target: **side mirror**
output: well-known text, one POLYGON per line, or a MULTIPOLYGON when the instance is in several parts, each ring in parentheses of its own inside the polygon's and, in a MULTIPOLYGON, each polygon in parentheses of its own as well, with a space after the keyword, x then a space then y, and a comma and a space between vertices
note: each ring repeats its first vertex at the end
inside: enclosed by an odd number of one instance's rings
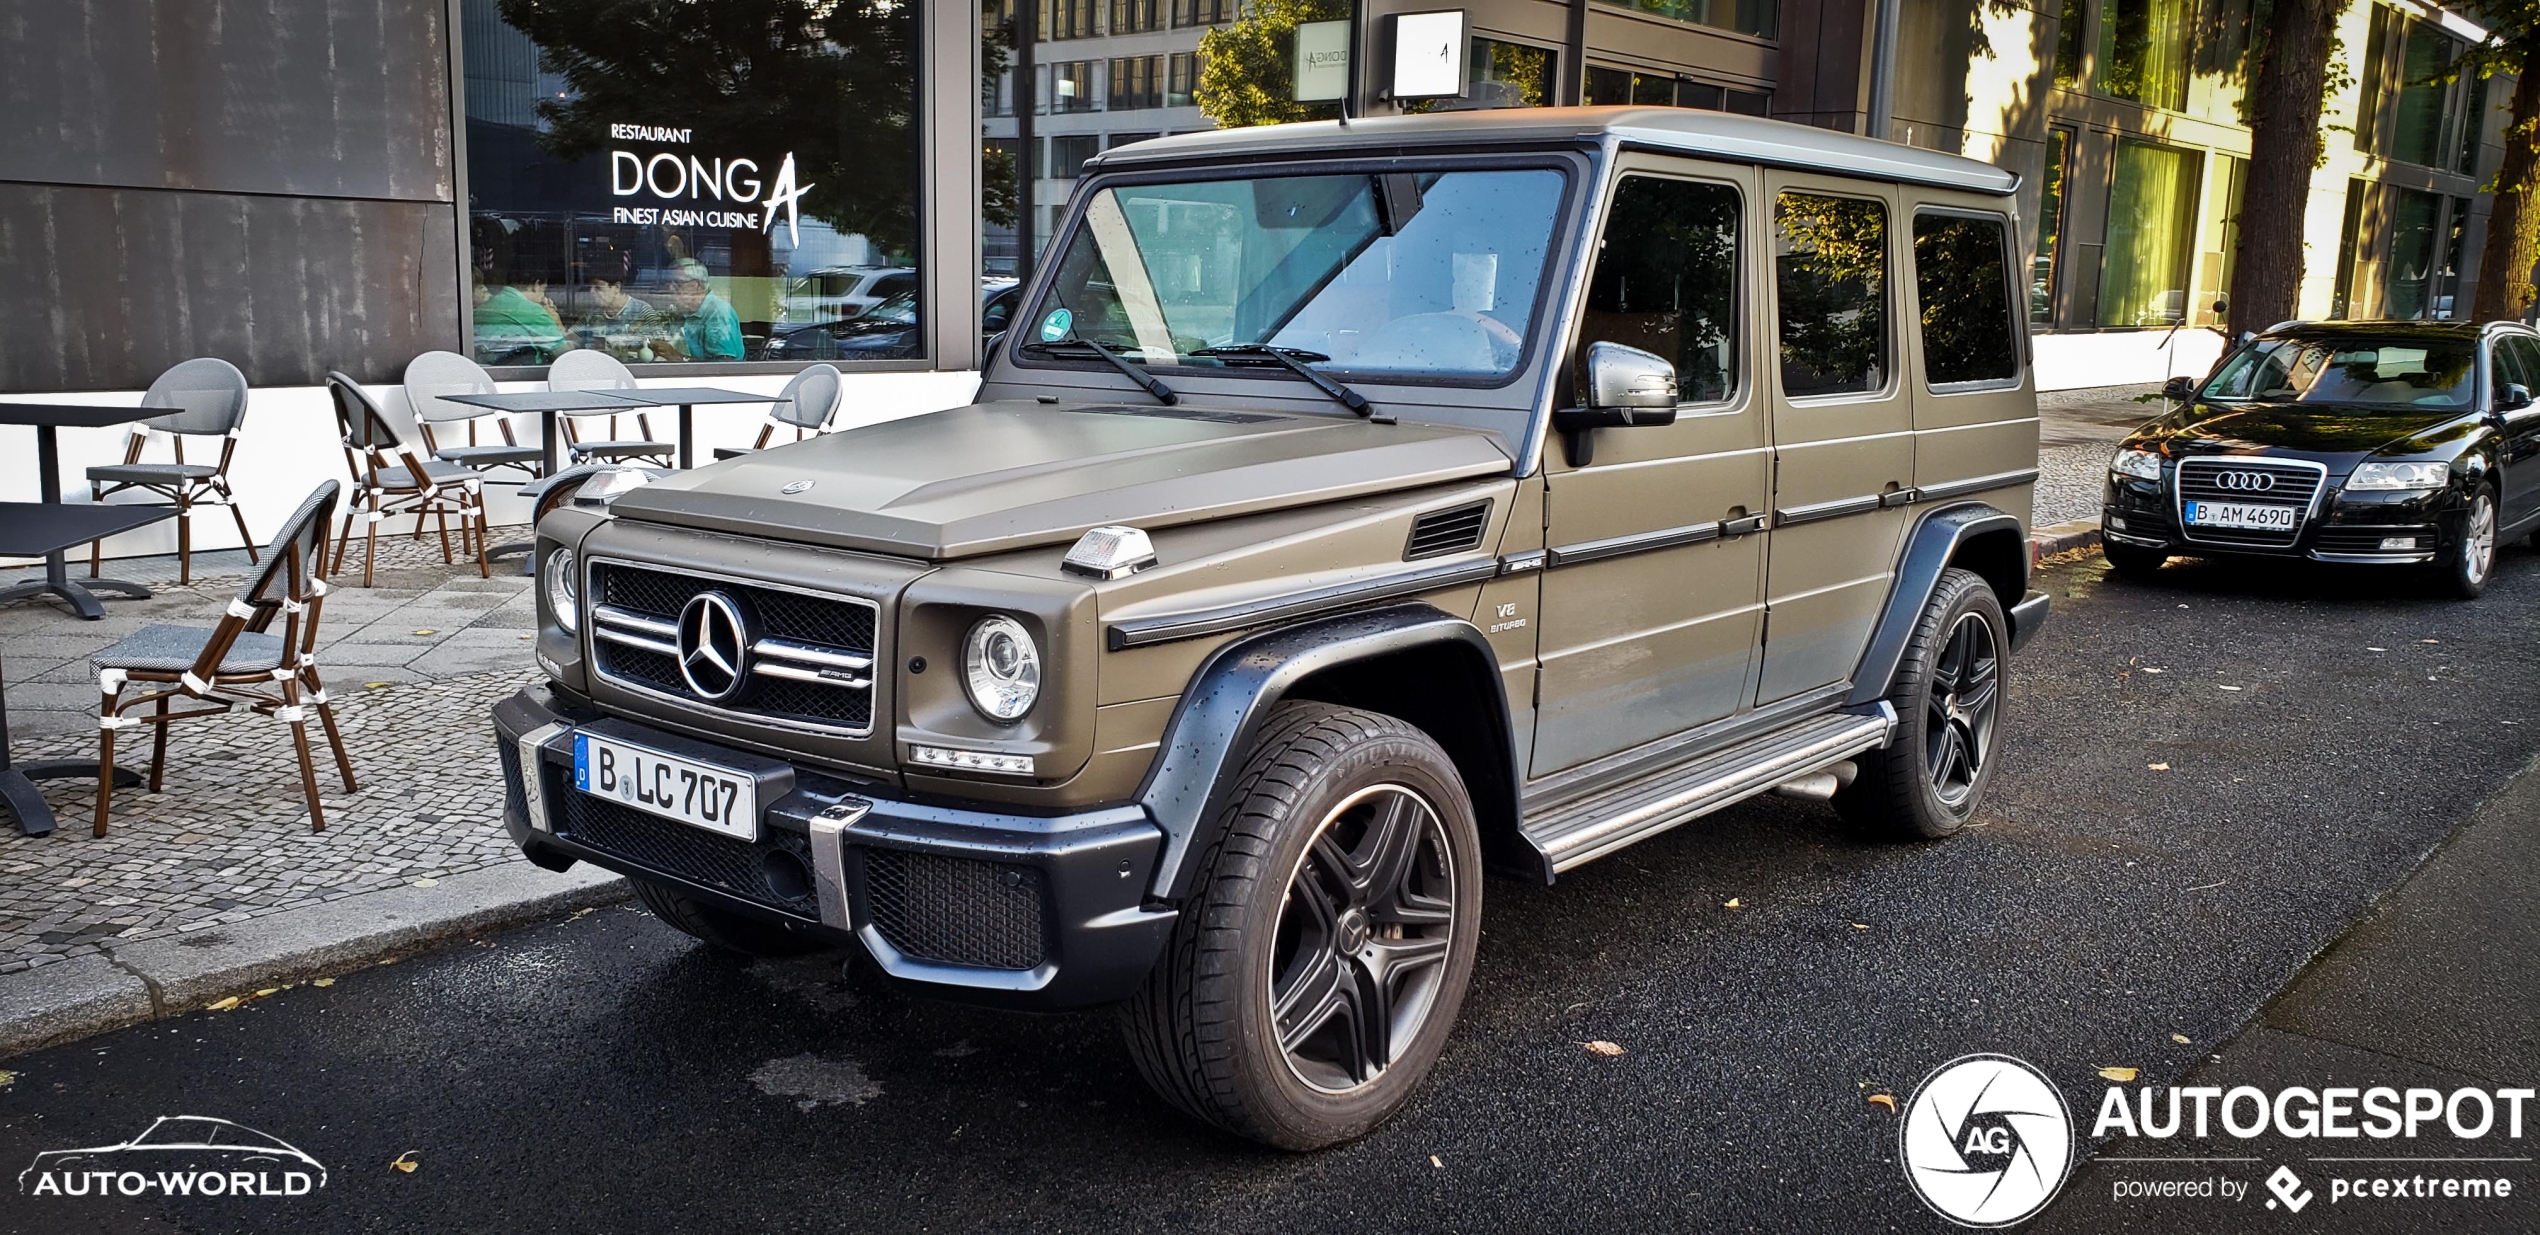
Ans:
POLYGON ((1616 425, 1654 425, 1672 423, 1680 397, 1678 379, 1672 364, 1653 353, 1611 342, 1602 341, 1591 344, 1586 357, 1584 402, 1588 411, 1620 414, 1609 423, 1616 425))
POLYGON ((2495 406, 2497 411, 2513 411, 2531 407, 2534 401, 2531 391, 2520 383, 2507 383, 2497 397, 2495 406))
POLYGON ((2162 388, 2162 395, 2171 401, 2185 402, 2193 398, 2196 384, 2191 378, 2183 376, 2169 378, 2162 388))

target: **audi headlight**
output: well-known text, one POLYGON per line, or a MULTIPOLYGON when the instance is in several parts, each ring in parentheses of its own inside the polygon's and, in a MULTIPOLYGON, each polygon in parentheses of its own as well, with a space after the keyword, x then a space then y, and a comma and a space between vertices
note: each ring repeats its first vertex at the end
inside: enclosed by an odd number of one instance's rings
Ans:
POLYGON ((2440 489, 2449 482, 2449 463, 2442 461, 2413 461, 2409 462, 2367 462, 2358 466, 2344 487, 2351 491, 2403 491, 2440 489))
POLYGON ((2153 452, 2133 447, 2119 448, 2108 464, 2111 471, 2120 475, 2155 481, 2160 480, 2162 464, 2161 456, 2153 452))
POLYGON ((558 625, 568 635, 578 630, 578 590, 575 554, 569 548, 557 547, 550 552, 541 568, 541 583, 545 597, 558 625))
POLYGON ((1006 615, 990 615, 974 624, 965 640, 964 659, 966 687, 973 705, 983 716, 1002 724, 1012 724, 1027 714, 1037 700, 1041 678, 1040 654, 1030 635, 1020 622, 1006 615))

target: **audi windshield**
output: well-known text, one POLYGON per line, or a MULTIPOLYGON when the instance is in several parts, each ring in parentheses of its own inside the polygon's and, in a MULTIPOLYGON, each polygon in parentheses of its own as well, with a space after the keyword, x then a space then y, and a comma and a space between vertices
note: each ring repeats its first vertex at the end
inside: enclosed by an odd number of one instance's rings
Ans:
POLYGON ((2340 337, 2262 340, 2233 356, 2204 389, 2204 399, 2223 402, 2365 405, 2450 408, 2467 407, 2473 398, 2477 345, 2470 339, 2340 337))
POLYGON ((1093 193, 1060 254, 1051 292, 1015 334, 1022 348, 1062 356, 1059 344, 1092 344, 1148 366, 1261 366, 1265 347, 1321 369, 1393 381, 1496 381, 1518 370, 1534 327, 1564 192, 1565 174, 1549 167, 1237 178, 1111 186, 1093 193))

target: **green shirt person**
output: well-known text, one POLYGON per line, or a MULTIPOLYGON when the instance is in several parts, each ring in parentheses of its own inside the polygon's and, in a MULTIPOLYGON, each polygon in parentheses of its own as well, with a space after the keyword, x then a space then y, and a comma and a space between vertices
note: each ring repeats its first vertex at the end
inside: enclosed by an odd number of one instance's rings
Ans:
POLYGON ((554 311, 515 286, 504 286, 476 304, 474 319, 477 350, 490 359, 501 360, 525 351, 535 353, 536 362, 543 362, 564 349, 565 336, 554 311))
POLYGON ((705 266, 691 258, 678 263, 671 287, 670 312, 680 323, 675 339, 653 341, 650 345, 658 360, 737 361, 744 357, 744 345, 737 314, 728 302, 709 291, 705 266))

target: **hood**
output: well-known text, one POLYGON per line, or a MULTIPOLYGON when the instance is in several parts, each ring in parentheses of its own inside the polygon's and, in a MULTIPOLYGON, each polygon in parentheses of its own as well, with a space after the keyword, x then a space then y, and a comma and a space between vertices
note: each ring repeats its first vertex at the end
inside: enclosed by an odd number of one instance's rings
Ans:
POLYGON ((1010 401, 973 405, 813 438, 659 480, 617 498, 612 512, 624 518, 937 561, 1073 540, 1090 528, 1112 523, 1154 528, 1332 501, 1501 473, 1512 463, 1489 432, 1436 425, 1381 425, 1350 418, 1210 408, 1010 401))
POLYGON ((2269 449, 2323 456, 2359 456, 2392 450, 2404 454, 2433 448, 2434 430, 2457 423, 2475 423, 2475 415, 2466 408, 2416 408, 2369 405, 2196 403, 2178 410, 2141 430, 2138 440, 2167 442, 2174 454, 2269 449))

